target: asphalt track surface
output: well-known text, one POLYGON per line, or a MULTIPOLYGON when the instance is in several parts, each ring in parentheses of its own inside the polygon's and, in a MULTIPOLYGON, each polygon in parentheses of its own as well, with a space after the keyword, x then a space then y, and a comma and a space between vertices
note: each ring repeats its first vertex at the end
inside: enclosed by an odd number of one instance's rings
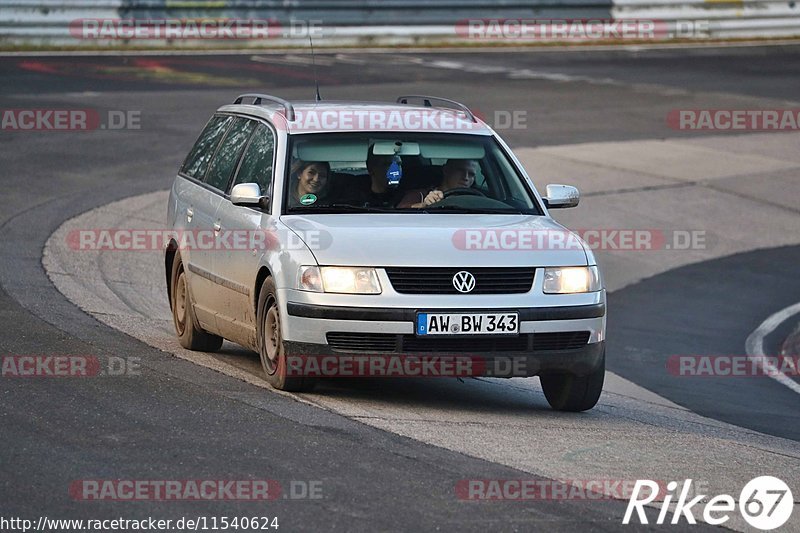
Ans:
MULTIPOLYGON (((21 132, 0 134, 4 184, 0 240, 0 312, 3 320, 1 354, 90 354, 140 358, 146 363, 139 379, 56 380, 2 379, 2 515, 113 518, 119 515, 171 517, 254 514, 251 502, 75 502, 67 491, 75 479, 226 479, 271 478, 287 486, 293 480, 322 480, 325 498, 318 501, 276 500, 263 511, 279 517, 286 530, 393 530, 417 527, 449 530, 618 529, 624 502, 460 502, 452 487, 464 477, 492 479, 531 478, 531 473, 375 428, 337 413, 307 405, 170 356, 109 327, 80 311, 54 288, 40 264, 46 240, 65 220, 110 202, 167 188, 177 166, 211 111, 242 91, 275 92, 292 99, 312 96, 310 68, 304 56, 267 56, 257 61, 246 55, 185 57, 6 57, 0 59, 2 107, 123 109, 141 111, 142 130, 48 133, 21 132)), ((665 126, 665 114, 676 108, 748 108, 795 107, 800 77, 800 48, 786 47, 687 51, 546 53, 413 54, 320 56, 319 75, 324 97, 378 100, 409 92, 440 94, 463 101, 488 117, 498 110, 525 110, 530 114, 527 128, 500 132, 515 147, 655 139, 701 139, 704 134, 675 131, 665 126)), ((770 379, 674 380, 663 372, 665 357, 676 354, 740 354, 748 334, 770 313, 800 300, 797 246, 783 246, 695 262, 620 287, 609 295, 609 370, 699 415, 795 442, 800 438, 796 394, 770 379)), ((798 213, 797 174, 788 173, 784 199, 769 201, 793 216, 798 213)), ((737 458, 714 457, 710 460, 730 466, 737 458)), ((778 331, 767 343, 774 350, 782 340, 778 331)), ((741 212, 743 226, 756 214, 741 212)))

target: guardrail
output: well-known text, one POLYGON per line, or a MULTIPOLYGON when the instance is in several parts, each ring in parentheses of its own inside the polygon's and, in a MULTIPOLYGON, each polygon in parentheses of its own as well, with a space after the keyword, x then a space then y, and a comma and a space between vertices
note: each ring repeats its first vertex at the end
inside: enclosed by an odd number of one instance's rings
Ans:
MULTIPOLYGON (((75 25, 79 19, 123 20, 195 20, 204 19, 269 20, 282 29, 270 35, 269 46, 305 43, 309 32, 319 45, 421 44, 475 41, 464 29, 467 20, 559 20, 651 21, 674 30, 691 26, 692 32, 671 31, 667 37, 711 38, 764 37, 800 37, 800 5, 794 0, 533 0, 526 1, 448 0, 295 0, 291 2, 267 0, 7 0, 0 5, 0 42, 35 45, 60 45, 65 46, 129 44, 136 39, 95 39, 76 36, 75 25)), ((230 40, 149 39, 144 44, 230 46, 230 40)), ((482 43, 509 40, 509 34, 481 36, 482 43)), ((254 39, 236 43, 263 47, 265 40, 254 39)), ((571 40, 554 35, 537 39, 550 41, 571 40)), ((511 36, 523 45, 529 39, 511 36)))
POLYGON ((682 22, 688 27, 692 22, 699 33, 708 37, 719 38, 763 37, 791 37, 800 36, 800 4, 792 0, 779 1, 769 0, 615 0, 611 13, 614 19, 639 19, 682 22))

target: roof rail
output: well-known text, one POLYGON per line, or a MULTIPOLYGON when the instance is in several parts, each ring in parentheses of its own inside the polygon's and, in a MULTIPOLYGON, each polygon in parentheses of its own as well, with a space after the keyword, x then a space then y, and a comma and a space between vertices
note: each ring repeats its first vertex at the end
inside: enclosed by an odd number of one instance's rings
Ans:
POLYGON ((286 100, 275 96, 263 94, 248 93, 240 95, 235 99, 234 104, 241 104, 244 98, 254 98, 253 105, 261 105, 263 99, 265 100, 279 104, 283 106, 288 121, 295 121, 295 112, 291 103, 286 100))
POLYGON ((396 102, 402 104, 408 104, 408 99, 422 99, 424 107, 432 107, 432 101, 442 102, 450 105, 464 112, 471 121, 477 123, 478 121, 468 107, 460 102, 440 97, 420 95, 404 95, 397 98, 396 102))

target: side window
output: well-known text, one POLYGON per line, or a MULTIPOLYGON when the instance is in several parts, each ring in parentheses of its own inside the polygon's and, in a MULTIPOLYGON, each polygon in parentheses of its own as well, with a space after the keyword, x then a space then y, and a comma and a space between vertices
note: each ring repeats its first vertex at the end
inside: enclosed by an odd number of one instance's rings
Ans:
POLYGON ((228 116, 222 116, 216 115, 210 120, 201 134, 187 157, 180 171, 196 179, 202 180, 206 172, 210 160, 213 155, 217 145, 225 132, 230 122, 232 117, 228 116))
POLYGON ((236 178, 235 183, 257 183, 264 195, 268 194, 271 186, 273 175, 274 136, 270 128, 262 124, 257 129, 244 155, 236 178))
POLYGON ((206 183, 220 190, 225 191, 244 147, 256 124, 254 121, 243 118, 236 118, 221 144, 211 164, 205 179, 206 183))

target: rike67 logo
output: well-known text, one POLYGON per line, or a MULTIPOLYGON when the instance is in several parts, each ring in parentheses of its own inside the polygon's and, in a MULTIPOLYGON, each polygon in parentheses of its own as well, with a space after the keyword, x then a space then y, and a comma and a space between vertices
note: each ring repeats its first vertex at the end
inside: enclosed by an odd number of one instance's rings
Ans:
MULTIPOLYGON (((778 478, 770 476, 760 476, 749 481, 741 491, 738 501, 738 510, 749 525, 760 530, 773 530, 785 524, 793 513, 794 499, 789 486, 778 478)), ((675 496, 677 496, 670 523, 678 525, 683 517, 690 524, 696 524, 695 509, 699 512, 702 507, 702 520, 709 525, 722 525, 730 519, 730 514, 737 510, 737 501, 731 495, 722 494, 709 498, 704 494, 698 494, 689 500, 692 490, 692 480, 687 478, 678 492, 678 482, 672 481, 667 484, 667 493, 661 505, 656 524, 664 524, 675 496), (697 505, 705 501, 704 506, 697 505)), ((637 480, 624 515, 623 524, 629 524, 635 510, 640 524, 648 524, 648 520, 643 507, 654 501, 659 495, 659 489, 664 487, 653 480, 637 480)))

